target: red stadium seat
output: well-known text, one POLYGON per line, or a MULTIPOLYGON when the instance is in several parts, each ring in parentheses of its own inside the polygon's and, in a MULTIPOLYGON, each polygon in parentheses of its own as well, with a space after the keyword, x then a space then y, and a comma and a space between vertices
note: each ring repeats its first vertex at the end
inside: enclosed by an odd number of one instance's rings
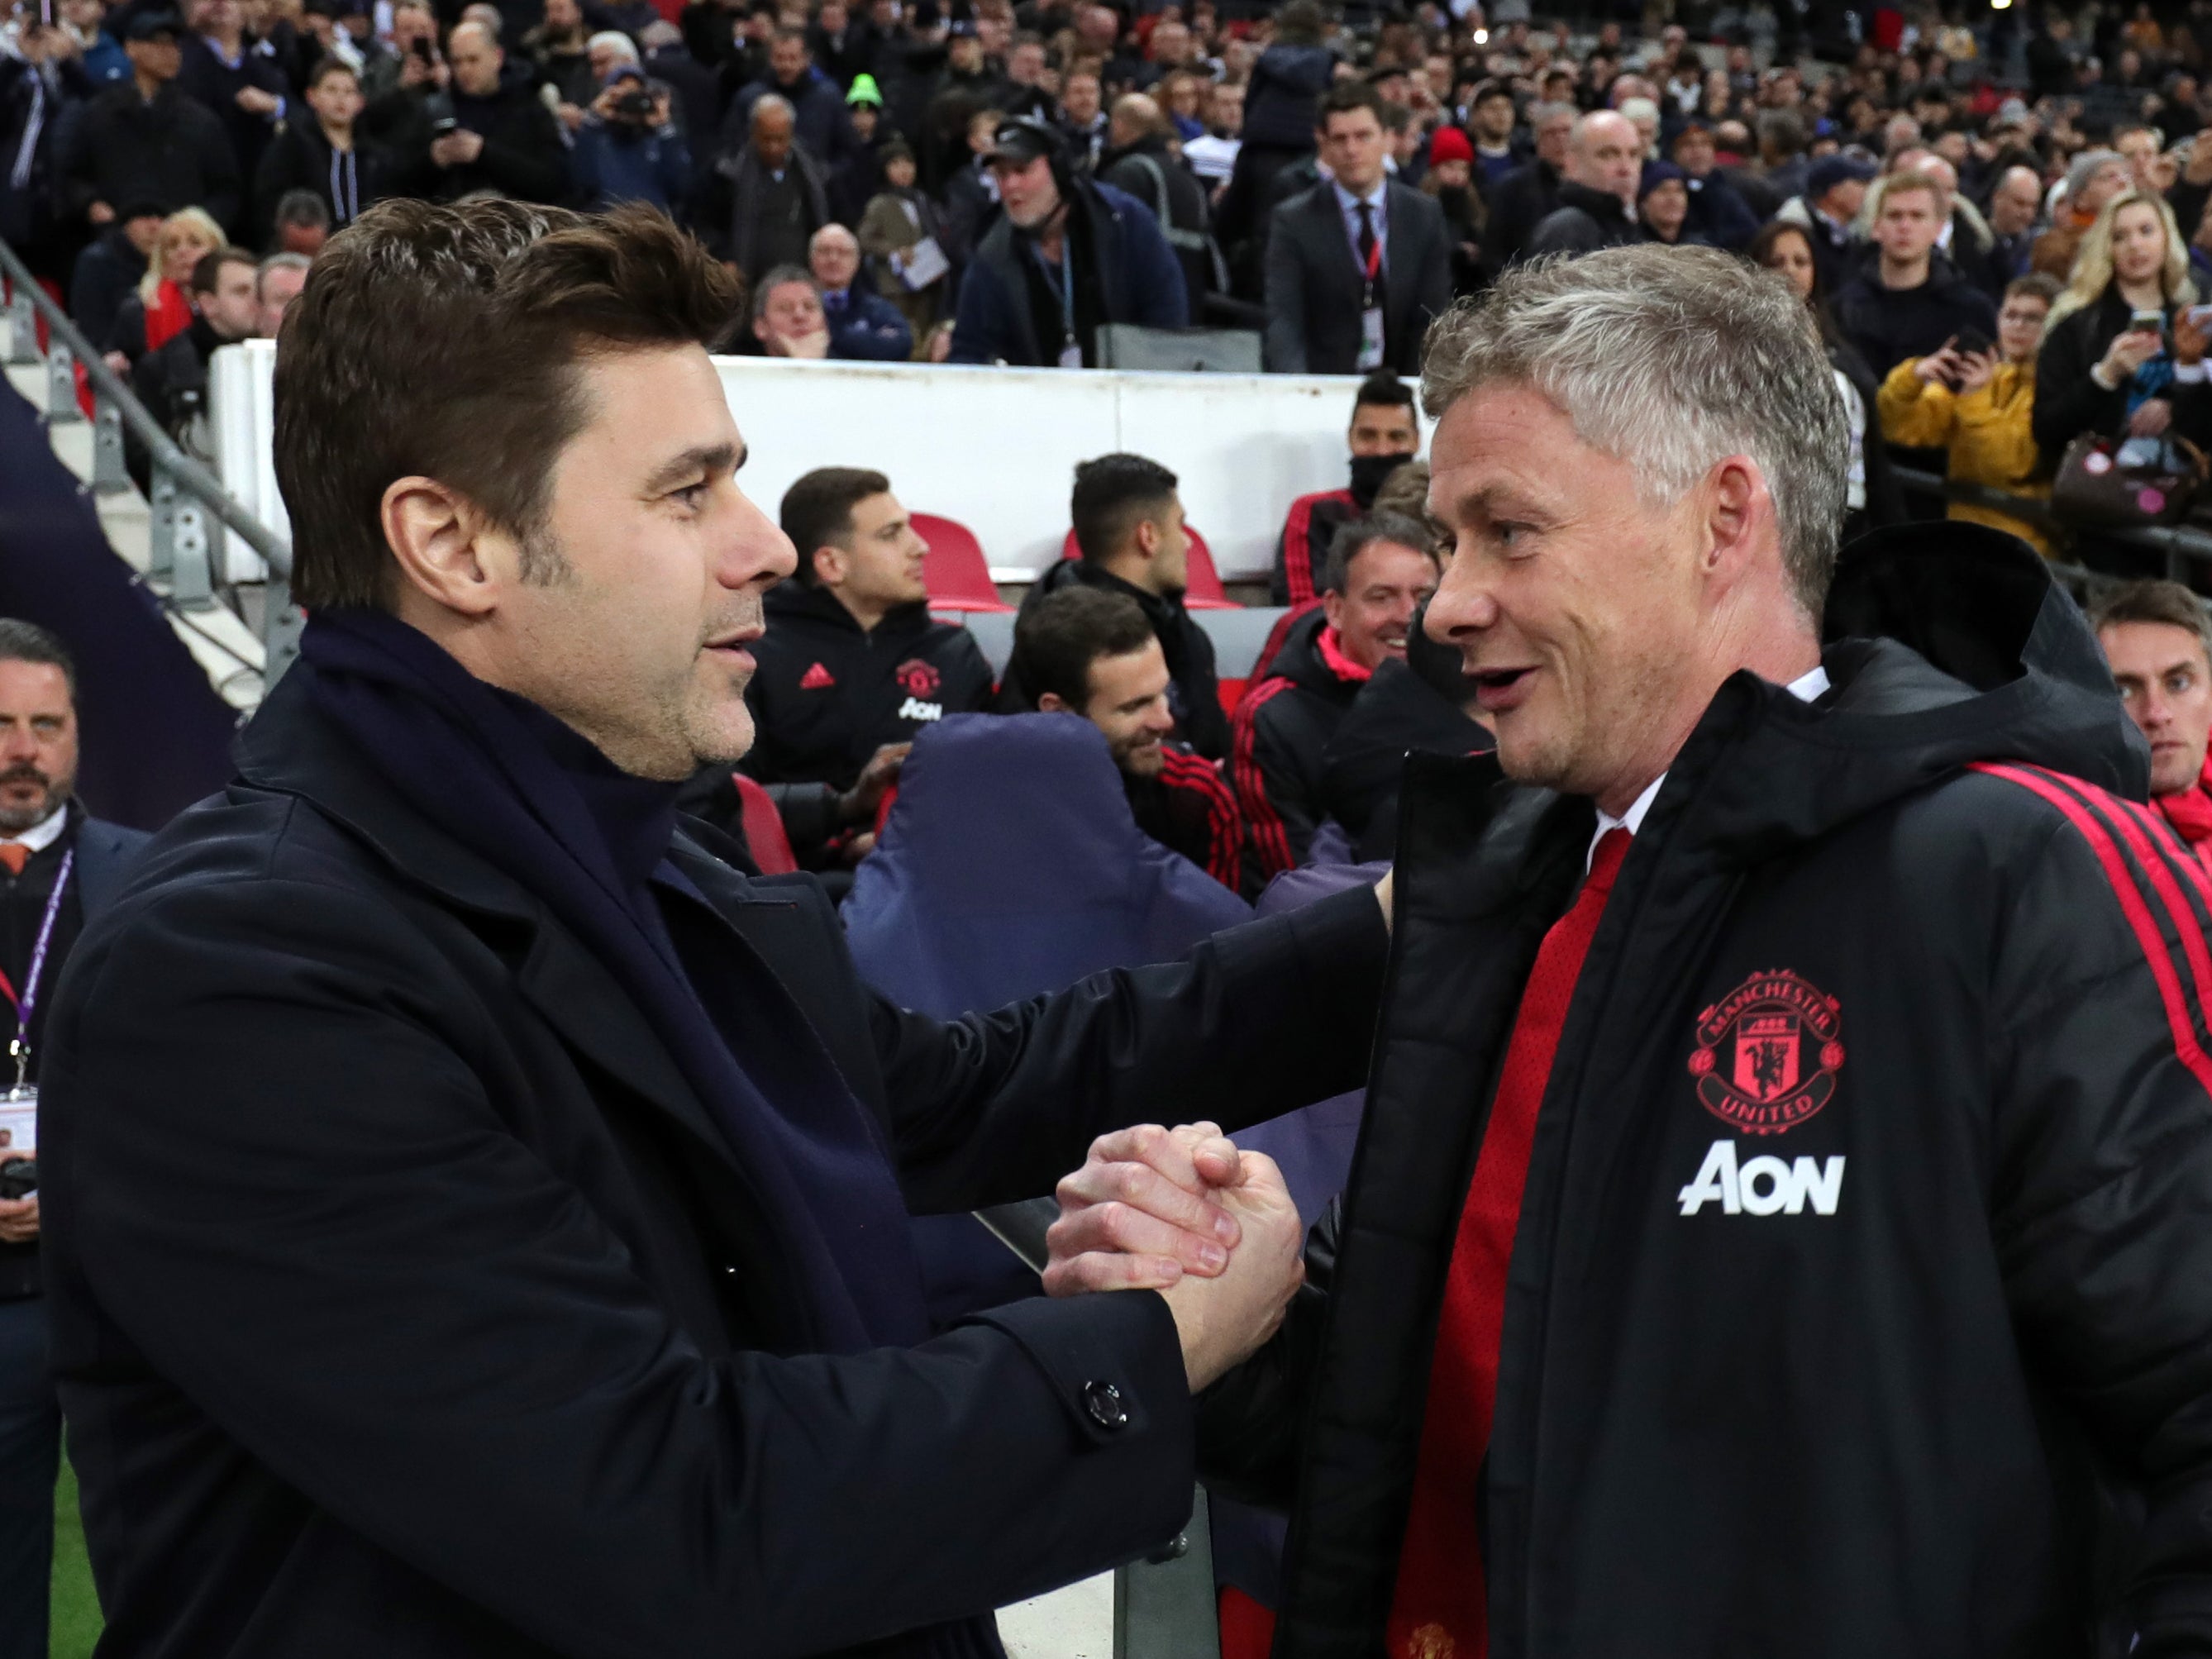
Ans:
POLYGON ((732 775, 740 805, 742 826, 751 857, 763 875, 795 873, 799 868, 775 801, 763 785, 741 773, 732 775))
POLYGON ((973 532, 957 520, 917 512, 910 516, 913 526, 928 545, 924 574, 932 611, 1007 612, 1014 609, 1001 599, 991 579, 984 552, 973 532))
MULTIPOLYGON (((1242 608, 1227 598, 1208 546, 1200 532, 1186 524, 1188 545, 1185 608, 1190 610, 1218 610, 1242 608)), ((1081 555, 1072 528, 1063 540, 1063 559, 1075 559, 1081 555)))

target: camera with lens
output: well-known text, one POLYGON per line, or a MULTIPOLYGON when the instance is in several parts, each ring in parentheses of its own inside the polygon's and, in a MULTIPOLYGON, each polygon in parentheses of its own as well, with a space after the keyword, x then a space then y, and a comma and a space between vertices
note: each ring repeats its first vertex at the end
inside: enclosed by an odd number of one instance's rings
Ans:
POLYGON ((650 122, 666 88, 659 82, 631 79, 624 82, 623 88, 612 100, 611 112, 615 118, 632 124, 643 125, 650 122))

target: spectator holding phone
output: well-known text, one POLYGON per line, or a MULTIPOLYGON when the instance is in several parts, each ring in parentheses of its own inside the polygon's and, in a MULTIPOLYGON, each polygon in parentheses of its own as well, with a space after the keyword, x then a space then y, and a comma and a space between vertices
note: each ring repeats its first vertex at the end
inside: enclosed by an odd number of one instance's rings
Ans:
MULTIPOLYGON (((1878 404, 1882 434, 1890 443, 1948 450, 1948 477, 2037 499, 2047 497, 2050 487, 2033 428, 2037 359, 2051 306, 2062 291, 2056 279, 2037 272, 2017 278, 2005 289, 1996 341, 1962 334, 1933 354, 1899 363, 1881 386, 1878 404)), ((2042 533, 2027 521, 1988 507, 1957 501, 1948 509, 1949 518, 1992 526, 2018 536, 2047 556, 2051 550, 2042 533)))
POLYGON ((2033 428, 2046 465, 2055 468, 2069 441, 2083 432, 2156 439, 2174 429, 2193 437, 2203 428, 2206 337, 2203 319, 2192 321, 2186 312, 2198 296, 2188 276, 2187 254, 2170 209, 2157 195, 2129 191, 2109 203, 2081 243, 2072 281, 2053 304, 2038 362, 2033 428))

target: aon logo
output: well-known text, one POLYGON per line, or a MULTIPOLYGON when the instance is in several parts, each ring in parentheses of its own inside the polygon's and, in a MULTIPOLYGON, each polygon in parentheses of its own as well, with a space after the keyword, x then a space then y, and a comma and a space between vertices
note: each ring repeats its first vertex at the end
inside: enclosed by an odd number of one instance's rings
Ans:
POLYGON ((941 719, 943 712, 941 704, 908 696, 898 708, 896 717, 927 722, 941 719))
POLYGON ((1793 1164, 1765 1154, 1739 1164, 1735 1141, 1714 1141, 1694 1181, 1679 1190, 1680 1214, 1692 1217, 1708 1204, 1717 1204, 1727 1215, 1802 1214, 1808 1206, 1814 1215, 1832 1216, 1838 1212, 1846 1160, 1841 1156, 1830 1157, 1824 1164, 1809 1156, 1799 1156, 1793 1164))

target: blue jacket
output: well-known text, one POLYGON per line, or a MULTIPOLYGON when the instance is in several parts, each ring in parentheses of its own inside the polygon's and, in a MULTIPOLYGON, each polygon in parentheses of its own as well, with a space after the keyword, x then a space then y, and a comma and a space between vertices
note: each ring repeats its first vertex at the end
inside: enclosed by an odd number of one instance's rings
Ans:
MULTIPOLYGON (((1175 329, 1188 327, 1189 309, 1182 267, 1151 210, 1113 186, 1080 179, 1073 185, 1089 221, 1104 321, 1175 329)), ((1049 367, 1058 360, 1058 343, 1040 342, 1032 319, 1026 277, 1018 262, 1032 257, 1011 221, 1001 216, 984 235, 962 281, 951 362, 977 364, 1002 362, 1013 366, 1049 367)))
MULTIPOLYGON (((999 1006, 1066 987, 1096 969, 1177 958, 1209 935, 1251 916, 1250 907, 1200 869, 1139 830, 1102 734, 1072 714, 951 715, 918 732, 876 852, 860 865, 842 914, 855 965, 876 991, 919 1014, 999 1006)), ((937 1215, 917 1221, 915 1237, 933 1318, 940 1322, 1036 1291, 1036 1280, 971 1217, 937 1215)), ((1159 1105, 1168 1121, 1212 1115, 1195 1100, 1159 1105)))
POLYGON ((690 181, 690 160, 684 137, 672 125, 656 129, 626 129, 588 117, 575 135, 572 166, 578 196, 590 210, 600 210, 624 202, 643 202, 670 211, 686 198, 690 181))
POLYGON ((912 327, 899 310, 886 299, 865 289, 858 280, 841 295, 824 293, 824 307, 831 341, 830 356, 834 359, 903 362, 913 355, 912 327))

